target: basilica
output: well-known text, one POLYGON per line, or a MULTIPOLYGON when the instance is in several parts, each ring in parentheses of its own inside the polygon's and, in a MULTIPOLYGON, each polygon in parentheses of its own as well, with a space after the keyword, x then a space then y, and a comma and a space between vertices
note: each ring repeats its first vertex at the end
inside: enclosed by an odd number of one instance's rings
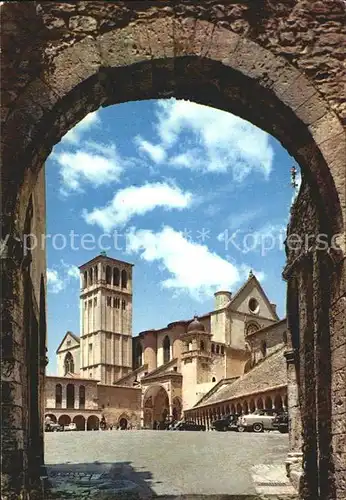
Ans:
POLYGON ((271 303, 255 275, 251 271, 246 281, 236 293, 221 290, 215 293, 214 310, 197 317, 177 320, 160 329, 150 329, 133 336, 132 327, 132 315, 133 265, 101 254, 80 267, 81 284, 80 303, 80 333, 66 332, 56 352, 58 371, 57 376, 47 376, 45 390, 45 417, 64 425, 74 422, 80 430, 98 429, 102 420, 112 427, 130 428, 153 428, 156 424, 184 417, 202 422, 208 427, 213 419, 230 412, 246 413, 257 408, 287 407, 287 380, 284 353, 287 337, 286 320, 278 317, 275 304, 271 303))

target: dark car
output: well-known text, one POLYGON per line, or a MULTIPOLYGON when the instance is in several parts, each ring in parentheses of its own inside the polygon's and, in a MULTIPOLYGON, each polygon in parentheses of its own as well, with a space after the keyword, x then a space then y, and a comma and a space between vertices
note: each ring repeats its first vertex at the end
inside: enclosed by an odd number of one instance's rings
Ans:
POLYGON ((273 421, 273 427, 278 430, 279 430, 280 433, 287 433, 288 431, 288 412, 284 412, 277 414, 273 421))
POLYGON ((181 431, 205 431, 206 429, 205 425, 198 424, 192 421, 179 421, 172 429, 172 430, 181 431))
POLYGON ((240 415, 238 414, 229 414, 222 418, 216 420, 211 423, 211 428, 218 431, 232 431, 230 430, 238 431, 238 420, 240 415))

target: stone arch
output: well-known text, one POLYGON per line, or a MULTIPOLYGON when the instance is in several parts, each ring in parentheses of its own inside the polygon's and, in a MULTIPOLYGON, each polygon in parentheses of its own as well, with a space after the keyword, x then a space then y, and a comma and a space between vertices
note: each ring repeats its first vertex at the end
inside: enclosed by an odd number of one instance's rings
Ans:
POLYGON ((242 414, 242 405, 238 402, 236 405, 236 413, 241 414, 242 414))
MULTIPOLYGON (((165 421, 169 414, 169 399, 168 394, 165 388, 159 384, 155 384, 147 388, 144 394, 143 399, 143 407, 150 410, 150 419, 151 417, 150 425, 152 426, 155 422, 161 425, 165 421)), ((149 412, 147 412, 147 413, 149 417, 149 412)))
POLYGON ((90 415, 87 419, 87 429, 88 431, 95 430, 99 430, 100 426, 100 421, 98 417, 94 415, 90 415))
POLYGON ((236 408, 234 404, 232 402, 231 407, 231 414, 235 414, 236 412, 236 408))
POLYGON ((125 430, 128 428, 130 421, 130 417, 125 413, 124 413, 120 415, 118 419, 118 424, 120 429, 125 430))
POLYGON ((59 425, 64 426, 69 425, 71 422, 71 417, 68 415, 64 414, 59 416, 58 421, 59 425))
POLYGON ((84 431, 86 428, 86 421, 84 416, 82 415, 77 415, 73 417, 73 423, 75 423, 78 431, 84 431))
MULTIPOLYGON (((327 227, 327 235, 344 232, 345 183, 344 164, 344 132, 339 118, 342 114, 342 90, 336 83, 340 65, 334 43, 324 43, 326 16, 314 16, 325 8, 316 2, 304 3, 298 0, 293 10, 290 2, 281 5, 279 17, 275 6, 243 3, 239 7, 221 1, 219 5, 160 5, 148 8, 137 1, 135 8, 128 8, 128 17, 119 19, 118 4, 110 4, 103 12, 97 3, 89 2, 84 14, 92 14, 84 32, 64 20, 78 11, 56 13, 51 2, 23 5, 23 16, 33 29, 29 40, 25 37, 23 24, 10 22, 18 15, 17 5, 6 4, 2 6, 2 14, 8 22, 4 23, 5 53, 17 52, 20 56, 4 69, 6 79, 3 136, 3 171, 5 181, 10 180, 11 188, 4 195, 4 234, 10 235, 14 243, 23 231, 23 213, 37 178, 37 174, 53 145, 88 112, 99 107, 129 100, 168 96, 189 97, 205 104, 223 107, 247 119, 276 136, 300 164, 319 211, 319 226, 322 231, 327 227), (287 47, 287 33, 296 18, 298 27, 306 25, 314 41, 305 42, 300 27, 296 32, 300 42, 287 47), (319 49, 322 45, 328 56, 327 76, 321 74, 319 49), (102 25, 102 31, 93 28, 95 12, 102 25), (58 43, 67 38, 70 44, 58 43)), ((343 287, 344 267, 336 266, 333 271, 331 321, 343 306, 343 287)), ((9 273, 5 267, 5 275, 12 275, 3 301, 10 302, 14 290, 21 290, 23 277, 9 273)), ((331 0, 336 27, 336 40, 342 29, 343 1, 331 0)), ((9 331, 18 331, 18 313, 25 332, 24 309, 19 308, 15 319, 9 310, 9 331)), ((23 376, 23 396, 29 385, 30 375, 23 376)), ((343 326, 341 325, 330 335, 336 337, 343 326)), ((327 321, 326 335, 328 341, 330 336, 327 321)), ((29 463, 26 449, 24 463, 29 463)))

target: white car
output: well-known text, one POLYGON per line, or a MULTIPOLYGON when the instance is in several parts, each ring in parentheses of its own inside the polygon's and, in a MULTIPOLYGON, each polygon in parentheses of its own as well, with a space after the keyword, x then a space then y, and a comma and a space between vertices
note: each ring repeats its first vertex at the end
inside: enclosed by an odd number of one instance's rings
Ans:
POLYGON ((238 423, 238 432, 247 431, 252 431, 257 433, 261 433, 265 430, 275 430, 275 427, 273 426, 273 422, 277 412, 275 412, 272 410, 267 410, 259 409, 254 412, 250 414, 243 415, 239 418, 238 423))
POLYGON ((64 427, 64 431, 72 431, 77 430, 77 428, 76 423, 71 423, 65 426, 64 427))

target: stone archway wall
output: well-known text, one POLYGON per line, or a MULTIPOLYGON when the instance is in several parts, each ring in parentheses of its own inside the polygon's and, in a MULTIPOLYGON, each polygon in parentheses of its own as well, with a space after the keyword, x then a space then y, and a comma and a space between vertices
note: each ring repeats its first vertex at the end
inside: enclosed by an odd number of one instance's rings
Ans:
MULTIPOLYGON (((296 226, 302 235, 309 234, 310 228, 304 221, 313 222, 315 234, 322 229, 330 235, 337 233, 341 250, 321 261, 319 254, 314 253, 314 299, 311 310, 329 311, 318 318, 323 327, 307 335, 315 339, 314 345, 327 342, 330 354, 325 358, 317 356, 318 363, 328 365, 326 387, 331 387, 331 399, 327 406, 323 406, 323 385, 320 379, 318 401, 309 401, 302 418, 315 419, 317 404, 331 421, 331 428, 324 436, 320 466, 327 472, 335 467, 334 493, 341 498, 345 493, 345 485, 342 481, 345 459, 337 452, 342 449, 346 430, 337 423, 344 396, 342 383, 345 373, 344 347, 345 309, 345 198, 345 136, 342 124, 346 112, 343 100, 342 68, 345 6, 343 0, 268 2, 243 0, 236 3, 223 0, 202 3, 163 1, 159 3, 53 2, 15 2, 1 6, 3 47, 2 96, 2 173, 2 237, 8 240, 2 261, 4 317, 3 361, 5 396, 3 482, 5 491, 28 490, 27 446, 20 443, 18 429, 23 431, 25 444, 32 438, 29 427, 21 424, 23 394, 28 386, 30 374, 18 381, 16 375, 22 366, 23 318, 23 284, 20 270, 24 261, 22 239, 26 211, 30 197, 35 188, 39 172, 53 145, 88 112, 100 107, 128 100, 174 96, 193 100, 233 112, 276 136, 301 165, 306 189, 302 188, 300 198, 306 202, 296 209, 296 226), (321 285, 323 275, 328 275, 328 287, 321 285)), ((301 290, 307 287, 306 277, 296 272, 301 290)), ((308 354, 301 350, 298 354, 302 367, 308 354)), ((297 256, 288 251, 288 262, 293 265, 297 256)), ((39 291, 39 283, 33 280, 34 293, 39 291)), ((305 371, 301 369, 299 383, 303 384, 305 371)), ((44 203, 38 216, 44 216, 44 203)), ((304 316, 299 321, 304 330, 304 316)))

